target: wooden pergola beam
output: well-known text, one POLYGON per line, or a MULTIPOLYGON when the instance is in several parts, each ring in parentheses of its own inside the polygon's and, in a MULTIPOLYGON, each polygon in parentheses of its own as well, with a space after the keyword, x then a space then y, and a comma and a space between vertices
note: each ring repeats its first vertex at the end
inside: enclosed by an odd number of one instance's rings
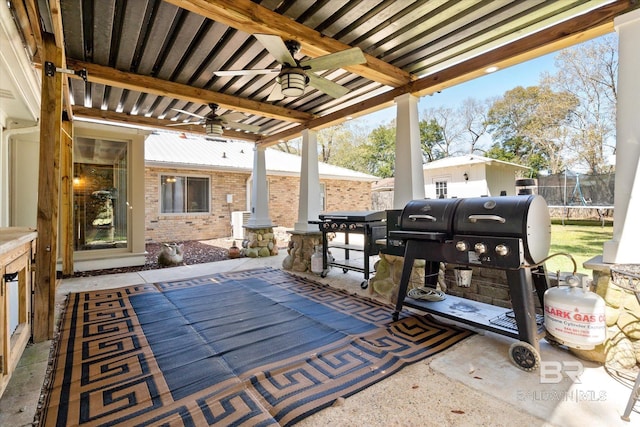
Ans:
MULTIPOLYGON (((286 40, 291 39, 301 43, 301 52, 311 57, 317 57, 347 49, 351 47, 337 40, 323 35, 317 31, 296 22, 255 3, 250 0, 220 0, 215 2, 204 0, 165 0, 166 2, 226 25, 249 34, 270 34, 277 35, 286 40)), ((365 64, 344 67, 344 69, 376 82, 394 87, 403 86, 411 82, 413 78, 411 74, 365 53, 366 60, 365 64)))
POLYGON ((62 261, 62 273, 65 275, 72 275, 74 268, 73 251, 74 253, 73 205, 73 125, 67 111, 63 115, 61 131, 60 178, 60 191, 61 195, 60 200, 60 250, 62 261))
MULTIPOLYGON (((74 108, 74 114, 76 118, 86 118, 110 122, 117 124, 125 124, 150 128, 180 132, 185 132, 205 135, 204 126, 193 124, 181 126, 177 126, 175 121, 142 116, 136 116, 123 113, 119 113, 91 108, 76 106, 74 108)), ((259 140, 259 135, 250 133, 240 132, 228 129, 225 129, 222 137, 225 138, 245 140, 253 142, 259 140)))
POLYGON ((261 102, 173 82, 161 79, 123 71, 113 68, 73 59, 67 58, 67 65, 73 69, 87 69, 88 81, 92 82, 161 96, 165 96, 200 104, 215 103, 224 108, 280 120, 302 123, 315 117, 312 114, 282 107, 268 103, 261 102))
MULTIPOLYGON (((53 338, 54 326, 58 223, 60 172, 61 117, 62 113, 62 74, 55 72, 50 75, 43 71, 40 122, 40 135, 37 216, 37 232, 36 267, 34 289, 34 304, 33 341, 40 342, 53 338)), ((42 60, 57 65, 61 63, 62 55, 51 34, 43 33, 42 60)))
POLYGON ((26 46, 30 54, 33 55, 37 54, 42 43, 39 27, 34 27, 32 24, 33 20, 29 16, 35 16, 37 11, 33 0, 31 0, 25 3, 21 1, 11 2, 17 18, 18 24, 25 39, 26 46))

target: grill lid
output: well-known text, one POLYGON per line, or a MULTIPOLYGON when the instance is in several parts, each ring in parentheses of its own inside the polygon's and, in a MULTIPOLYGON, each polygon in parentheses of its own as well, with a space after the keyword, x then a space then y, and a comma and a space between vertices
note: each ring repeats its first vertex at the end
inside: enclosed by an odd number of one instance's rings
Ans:
POLYGON ((538 263, 548 255, 551 241, 551 223, 548 208, 544 198, 538 195, 521 196, 509 196, 474 198, 463 199, 456 210, 454 228, 456 234, 463 234, 481 236, 510 237, 522 238, 526 257, 534 263, 538 263))
POLYGON ((462 199, 417 199, 409 202, 402 211, 401 218, 401 229, 405 231, 438 232, 452 235, 453 219, 456 207, 462 199))
POLYGON ((319 218, 324 221, 358 221, 362 222, 373 221, 379 221, 386 220, 386 211, 337 211, 335 212, 327 212, 319 215, 319 218))

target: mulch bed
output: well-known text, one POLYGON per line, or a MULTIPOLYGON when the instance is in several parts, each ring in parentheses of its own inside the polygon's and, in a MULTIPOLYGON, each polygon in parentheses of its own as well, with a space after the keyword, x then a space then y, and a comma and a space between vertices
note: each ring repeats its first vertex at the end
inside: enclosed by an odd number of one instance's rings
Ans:
MULTIPOLYGON (((198 241, 183 241, 174 243, 182 244, 184 250, 183 255, 184 265, 188 265, 220 261, 228 259, 228 249, 207 244, 202 243, 198 241)), ((138 266, 127 267, 77 272, 71 275, 63 276, 63 278, 76 277, 86 277, 109 274, 135 272, 140 271, 164 268, 158 264, 157 259, 163 245, 162 243, 146 243, 146 260, 144 265, 138 266)))

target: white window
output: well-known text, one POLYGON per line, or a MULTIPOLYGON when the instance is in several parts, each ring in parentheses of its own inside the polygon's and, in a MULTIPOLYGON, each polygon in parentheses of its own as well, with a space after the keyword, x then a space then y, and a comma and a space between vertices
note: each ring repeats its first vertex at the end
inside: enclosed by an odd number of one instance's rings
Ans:
POLYGON ((161 175, 161 193, 160 197, 161 201, 161 213, 208 213, 210 196, 209 193, 210 185, 208 177, 179 176, 175 175, 161 175))
POLYGON ((447 181, 435 181, 435 185, 436 197, 439 198, 447 198, 447 193, 448 195, 447 188, 447 181))

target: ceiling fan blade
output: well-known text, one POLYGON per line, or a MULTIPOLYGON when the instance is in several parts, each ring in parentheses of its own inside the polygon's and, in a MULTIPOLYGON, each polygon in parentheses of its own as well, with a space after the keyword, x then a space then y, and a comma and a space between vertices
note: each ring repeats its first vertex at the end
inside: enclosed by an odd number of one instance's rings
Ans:
POLYGON ((347 66, 365 63, 366 59, 361 49, 356 47, 349 49, 300 62, 300 65, 305 69, 309 69, 313 71, 318 71, 331 69, 342 68, 347 66))
POLYGON ((165 126, 171 127, 176 126, 180 126, 197 125, 202 125, 202 123, 194 122, 183 122, 179 123, 168 124, 165 126))
POLYGON ((227 122, 234 122, 246 119, 248 118, 248 116, 240 112, 233 112, 229 113, 226 113, 219 116, 217 116, 227 122))
POLYGON ((295 66, 296 62, 283 41, 279 36, 267 34, 253 34, 256 38, 269 52, 279 63, 283 64, 287 64, 291 66, 295 66))
POLYGON ((310 72, 306 74, 309 79, 309 85, 310 85, 317 89, 334 98, 339 98, 347 94, 350 90, 345 87, 331 81, 327 79, 314 74, 310 72))
POLYGON ((231 129, 239 129, 247 131, 254 133, 258 133, 260 131, 260 127, 255 125, 246 124, 232 121, 233 122, 226 122, 225 126, 231 129))
POLYGON ((178 109, 172 108, 172 110, 185 114, 196 117, 201 119, 205 119, 205 117, 198 115, 194 113, 189 112, 189 111, 178 109))
POLYGON ((284 99, 284 95, 282 92, 281 86, 279 82, 280 81, 276 81, 272 88, 272 89, 267 99, 267 101, 276 101, 284 99))
POLYGON ((279 69, 250 69, 248 70, 224 70, 214 71, 213 74, 217 76, 232 76, 251 75, 268 74, 281 72, 279 69))

